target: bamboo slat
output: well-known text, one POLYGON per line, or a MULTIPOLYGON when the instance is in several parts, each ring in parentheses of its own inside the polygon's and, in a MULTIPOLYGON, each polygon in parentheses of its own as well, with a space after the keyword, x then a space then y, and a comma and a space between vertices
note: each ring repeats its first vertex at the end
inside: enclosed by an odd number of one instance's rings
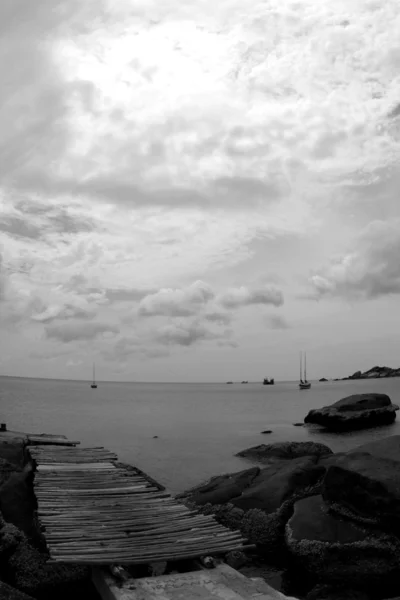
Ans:
POLYGON ((90 564, 140 564, 162 560, 194 559, 204 554, 222 554, 245 546, 246 542, 241 535, 218 524, 212 516, 203 515, 176 502, 161 486, 138 469, 124 469, 117 463, 118 457, 103 447, 81 448, 50 445, 29 447, 35 466, 34 488, 38 504, 38 517, 43 529, 52 562, 90 564))

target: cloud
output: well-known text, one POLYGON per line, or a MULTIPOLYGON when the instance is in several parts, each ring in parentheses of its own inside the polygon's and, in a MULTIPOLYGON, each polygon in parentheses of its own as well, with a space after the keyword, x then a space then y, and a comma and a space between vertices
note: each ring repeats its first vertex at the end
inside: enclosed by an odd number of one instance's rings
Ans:
POLYGON ((186 323, 185 322, 169 324, 162 327, 156 335, 156 340, 162 344, 174 346, 174 345, 188 347, 202 341, 209 341, 229 338, 231 334, 231 330, 215 331, 209 329, 199 322, 195 321, 196 322, 186 323))
POLYGON ((111 334, 115 334, 119 333, 119 327, 111 323, 93 322, 85 323, 75 322, 56 325, 45 326, 46 337, 49 339, 54 339, 66 343, 83 340, 93 340, 98 337, 106 335, 108 338, 111 334))
POLYGON ((155 289, 148 289, 121 288, 117 289, 108 289, 104 290, 105 297, 111 302, 134 302, 134 303, 138 302, 148 295, 155 293, 155 289))
POLYGON ((272 315, 267 318, 267 324, 270 329, 282 330, 290 328, 285 318, 279 315, 272 315))
POLYGON ((244 286, 237 288, 233 288, 219 295, 217 300, 223 307, 231 309, 253 305, 273 305, 278 307, 284 304, 283 293, 278 289, 274 287, 267 287, 256 289, 250 289, 244 286))
POLYGON ((133 356, 139 360, 153 359, 165 357, 169 355, 169 352, 165 349, 154 346, 154 341, 151 336, 130 335, 132 336, 124 336, 117 340, 113 346, 102 352, 103 357, 108 361, 117 362, 125 370, 128 358, 133 356))
POLYGON ((400 221, 396 220, 391 222, 377 221, 372 222, 356 239, 354 244, 347 252, 310 278, 310 283, 313 289, 314 298, 333 297, 341 297, 365 299, 372 299, 387 295, 400 293, 400 221))
POLYGON ((214 298, 215 294, 211 287, 206 283, 202 281, 197 281, 185 288, 175 289, 162 289, 158 292, 144 297, 140 302, 138 308, 138 315, 146 317, 159 316, 167 316, 176 317, 189 316, 197 314, 201 308, 214 298))
POLYGON ((55 320, 84 319, 91 319, 95 317, 96 311, 92 308, 88 307, 76 306, 68 303, 62 306, 58 305, 53 305, 49 306, 42 312, 31 317, 33 320, 43 323, 50 323, 55 320))
POLYGON ((215 311, 211 311, 204 314, 204 318, 205 320, 219 324, 226 325, 230 324, 234 316, 230 313, 222 311, 214 310, 215 311))

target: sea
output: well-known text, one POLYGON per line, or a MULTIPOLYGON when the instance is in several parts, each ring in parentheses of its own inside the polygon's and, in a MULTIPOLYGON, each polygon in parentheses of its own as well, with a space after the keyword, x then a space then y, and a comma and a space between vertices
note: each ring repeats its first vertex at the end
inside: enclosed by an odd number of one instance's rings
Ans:
POLYGON ((212 476, 244 469, 250 466, 247 460, 234 456, 237 452, 255 445, 286 441, 314 441, 326 444, 335 452, 348 450, 366 442, 400 433, 400 420, 389 426, 342 434, 325 433, 314 426, 296 427, 293 423, 302 422, 309 410, 330 404, 350 394, 369 392, 387 393, 394 403, 400 404, 400 378, 328 382, 312 382, 311 390, 299 390, 296 382, 276 382, 274 386, 264 386, 259 383, 240 384, 99 382, 96 390, 91 389, 88 381, 77 381, 7 377, 0 377, 0 421, 7 424, 9 430, 36 433, 62 434, 73 440, 79 440, 82 446, 103 446, 117 453, 121 461, 137 466, 161 483, 172 493, 177 493, 207 480, 212 476), (262 430, 272 430, 271 434, 262 434, 262 430))

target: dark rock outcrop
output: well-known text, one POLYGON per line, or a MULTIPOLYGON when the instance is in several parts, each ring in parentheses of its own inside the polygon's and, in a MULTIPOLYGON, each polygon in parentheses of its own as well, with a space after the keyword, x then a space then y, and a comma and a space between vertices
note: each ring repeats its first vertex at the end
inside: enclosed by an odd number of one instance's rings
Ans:
POLYGON ((38 551, 29 541, 23 532, 13 525, 0 520, 0 578, 6 583, 16 589, 28 595, 41 600, 68 600, 72 597, 91 599, 98 598, 97 594, 93 594, 93 587, 90 580, 90 570, 80 566, 75 566, 48 564, 48 556, 38 551))
POLYGON ((267 514, 275 512, 285 501, 289 499, 300 490, 308 488, 315 485, 324 475, 325 469, 317 464, 318 458, 315 456, 307 456, 288 460, 280 459, 260 470, 259 474, 252 480, 251 485, 242 491, 241 495, 230 500, 233 505, 245 511, 252 509, 258 509, 267 514))
POLYGON ((286 542, 295 559, 297 567, 312 575, 316 584, 327 584, 349 589, 354 588, 381 594, 384 589, 389 593, 397 587, 400 574, 400 542, 397 538, 376 529, 371 529, 353 521, 343 518, 330 510, 323 500, 322 496, 314 496, 295 502, 293 515, 287 522, 285 536, 286 542))
POLYGON ((348 396, 331 405, 318 409, 311 410, 303 421, 306 423, 319 425, 333 431, 342 431, 366 428, 393 423, 396 417, 396 411, 400 408, 396 405, 391 403, 390 397, 385 394, 371 393, 348 396))
POLYGON ((252 469, 216 478, 182 495, 183 500, 189 507, 196 507, 205 514, 213 514, 218 521, 230 528, 240 530, 245 537, 257 545, 259 556, 286 570, 282 581, 286 582, 285 593, 323 600, 370 600, 399 595, 400 588, 400 435, 365 444, 348 452, 333 454, 329 448, 321 444, 276 444, 257 446, 241 453, 261 464, 252 469))
MULTIPOLYGON (((213 514, 219 522, 233 529, 239 529, 245 537, 258 545, 263 555, 276 558, 286 552, 284 545, 284 528, 296 499, 320 490, 322 478, 326 469, 318 464, 320 456, 328 456, 331 451, 326 445, 311 443, 295 443, 263 445, 261 450, 263 467, 256 467, 240 472, 213 478, 207 483, 196 487, 178 496, 187 506, 199 508, 204 514, 213 514)), ((256 454, 260 459, 260 447, 256 447, 256 454)))
POLYGON ((323 377, 324 378, 319 379, 319 382, 327 382, 328 380, 327 379, 323 377))
POLYGON ((353 589, 347 589, 342 586, 335 586, 319 584, 307 595, 306 600, 372 600, 370 595, 364 591, 353 589))
POLYGON ((263 444, 243 450, 236 455, 256 462, 269 464, 271 460, 280 459, 292 460, 292 459, 310 456, 319 457, 323 455, 332 454, 332 450, 327 446, 323 444, 314 442, 279 442, 267 445, 263 444))
POLYGON ((206 504, 219 505, 229 503, 233 499, 241 496, 244 490, 249 487, 260 472, 259 467, 254 467, 240 472, 213 477, 206 483, 193 488, 187 492, 178 495, 177 498, 188 498, 197 505, 201 506, 206 504))
POLYGON ((375 366, 368 370, 363 373, 360 370, 355 372, 354 374, 347 377, 343 378, 343 380, 366 379, 379 378, 396 377, 400 377, 400 368, 395 368, 375 366))
POLYGON ((344 512, 351 511, 353 519, 363 520, 379 525, 382 529, 400 536, 400 473, 399 462, 365 453, 352 453, 338 457, 336 463, 328 468, 323 481, 322 492, 325 501, 331 505, 341 507, 344 512))
POLYGON ((0 510, 3 516, 6 521, 13 524, 27 534, 30 538, 35 538, 36 532, 34 521, 34 512, 36 508, 36 501, 34 496, 32 484, 33 476, 31 467, 28 463, 22 470, 10 473, 8 480, 0 487, 0 510))
POLYGON ((1 600, 33 600, 33 598, 19 591, 5 583, 0 581, 0 596, 1 600))

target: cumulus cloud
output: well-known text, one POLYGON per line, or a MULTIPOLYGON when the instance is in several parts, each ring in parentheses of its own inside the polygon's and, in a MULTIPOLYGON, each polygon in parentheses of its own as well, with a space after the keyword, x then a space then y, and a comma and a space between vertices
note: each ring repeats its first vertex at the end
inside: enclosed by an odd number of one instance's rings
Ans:
POLYGON ((158 292, 148 295, 140 301, 138 308, 138 314, 145 317, 160 316, 183 317, 197 314, 201 308, 214 298, 215 294, 211 287, 203 281, 197 281, 185 288, 175 289, 162 289, 158 292))
POLYGON ((202 341, 216 340, 220 339, 229 338, 231 334, 230 330, 220 331, 213 331, 209 329, 203 324, 199 322, 193 322, 189 323, 181 322, 166 325, 160 329, 156 335, 156 339, 160 344, 183 346, 188 347, 202 341))
POLYGON ((45 326, 46 338, 58 340, 64 343, 69 343, 74 341, 87 340, 91 340, 104 335, 110 337, 110 335, 119 333, 119 327, 111 323, 93 322, 84 323, 78 322, 67 323, 45 326))
POLYGON ((376 221, 371 223, 358 237, 348 252, 311 277, 310 282, 314 291, 314 297, 319 298, 336 296, 365 299, 371 299, 387 295, 400 293, 400 220, 392 222, 376 221))
POLYGON ((224 311, 218 310, 214 310, 204 314, 204 319, 210 322, 213 322, 221 325, 229 325, 233 319, 233 315, 231 313, 224 311))
POLYGON ((52 305, 48 307, 42 312, 31 317, 35 321, 43 323, 50 323, 55 320, 84 319, 91 319, 95 317, 96 312, 93 308, 80 306, 75 306, 68 303, 64 305, 52 305))
POLYGON ((271 286, 257 289, 250 289, 244 286, 233 288, 219 295, 217 301, 226 308, 231 309, 253 305, 273 305, 278 307, 284 304, 284 300, 283 293, 277 288, 271 286))

